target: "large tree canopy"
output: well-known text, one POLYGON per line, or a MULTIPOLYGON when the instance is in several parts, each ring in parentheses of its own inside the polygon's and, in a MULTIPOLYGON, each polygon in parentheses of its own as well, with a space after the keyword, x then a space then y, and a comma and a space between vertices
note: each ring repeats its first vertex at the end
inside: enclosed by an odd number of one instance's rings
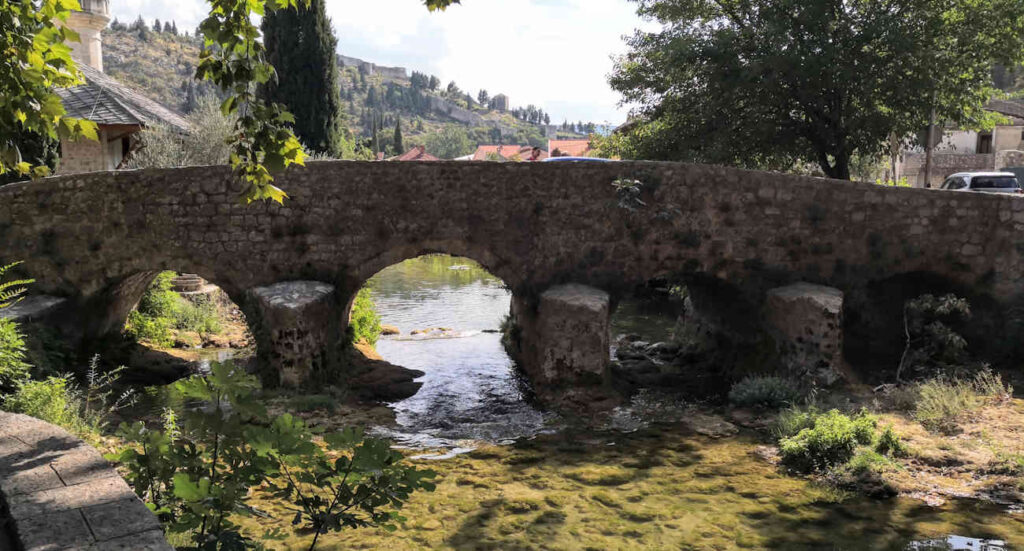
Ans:
POLYGON ((992 122, 982 109, 992 94, 991 70, 994 63, 1013 65, 1024 62, 1024 1, 1012 0, 637 0, 640 14, 664 25, 656 32, 638 32, 629 39, 630 52, 618 61, 610 82, 628 104, 636 105, 636 122, 609 142, 609 148, 622 156, 729 164, 754 168, 788 169, 795 163, 817 163, 829 177, 849 179, 852 155, 875 156, 883 151, 890 136, 914 136, 926 126, 934 106, 938 120, 968 126, 983 126, 992 122))
MULTIPOLYGON (((209 0, 210 13, 197 30, 205 40, 196 76, 200 80, 209 80, 231 94, 221 107, 225 115, 238 114, 232 141, 231 165, 248 184, 243 197, 249 201, 270 199, 284 201, 285 193, 273 185, 272 171, 303 162, 305 155, 290 126, 295 120, 280 104, 267 104, 256 95, 256 85, 268 83, 275 69, 267 62, 259 28, 252 23, 252 15, 264 16, 269 12, 301 6, 309 8, 310 0, 209 0)), ((80 76, 72 61, 66 41, 79 41, 78 35, 57 23, 66 20, 71 11, 81 9, 77 0, 35 0, 13 1, 0 0, 0 92, 0 175, 12 171, 45 175, 46 169, 24 161, 16 142, 25 130, 54 138, 97 138, 95 124, 68 118, 54 89, 80 84, 80 76)), ((461 0, 422 0, 431 11, 458 4, 461 0)))

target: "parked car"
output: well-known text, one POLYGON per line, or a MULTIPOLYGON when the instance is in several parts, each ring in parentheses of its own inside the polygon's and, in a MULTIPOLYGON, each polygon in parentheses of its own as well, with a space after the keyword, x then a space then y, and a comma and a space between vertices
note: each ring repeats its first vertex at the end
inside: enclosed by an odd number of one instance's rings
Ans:
POLYGON ((1013 193, 1020 194, 1024 193, 1014 173, 1010 172, 967 172, 950 175, 943 183, 940 190, 996 193, 1013 193))

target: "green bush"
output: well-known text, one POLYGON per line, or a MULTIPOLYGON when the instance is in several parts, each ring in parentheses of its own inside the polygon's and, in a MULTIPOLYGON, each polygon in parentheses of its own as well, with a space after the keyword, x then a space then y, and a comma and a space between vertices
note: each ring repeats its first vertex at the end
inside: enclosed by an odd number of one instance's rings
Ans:
POLYGON ((134 402, 134 395, 130 390, 115 396, 113 390, 124 367, 105 373, 99 373, 99 356, 93 358, 87 371, 85 387, 78 385, 69 374, 36 381, 27 381, 20 385, 15 392, 3 399, 3 407, 12 412, 28 415, 62 427, 86 439, 95 439, 106 425, 106 420, 112 413, 134 402))
POLYGON ((730 402, 735 405, 746 407, 756 406, 776 409, 792 403, 800 397, 800 393, 793 381, 775 376, 749 376, 733 385, 728 396, 730 402))
POLYGON ((172 327, 170 318, 158 317, 150 317, 138 311, 133 311, 129 316, 126 329, 128 334, 137 341, 145 341, 159 347, 168 347, 172 346, 174 341, 171 332, 172 327))
POLYGON ((350 333, 353 344, 364 341, 372 346, 376 344, 381 334, 381 321, 372 298, 371 289, 363 288, 357 294, 352 307, 350 318, 350 333))
POLYGON ((827 469, 847 462, 852 458, 858 446, 871 444, 878 420, 873 416, 862 412, 851 418, 835 410, 831 410, 814 418, 814 428, 804 428, 794 436, 783 438, 780 442, 780 453, 785 463, 798 469, 806 471, 827 469))
POLYGON ((812 406, 805 408, 792 406, 780 412, 773 431, 777 439, 785 438, 794 436, 801 431, 808 428, 813 428, 816 419, 820 414, 816 407, 812 406))
POLYGON ((881 433, 875 446, 875 452, 883 456, 894 457, 906 457, 909 451, 906 445, 898 435, 894 431, 890 424, 881 433))
POLYGON ((29 378, 30 366, 26 361, 26 344, 19 330, 17 323, 6 318, 0 318, 0 394, 6 394, 12 392, 23 382, 29 378))
POLYGON ((173 313, 174 327, 179 330, 196 332, 201 335, 218 334, 223 330, 216 304, 208 296, 199 296, 192 300, 180 300, 178 309, 173 313))
POLYGON ((44 380, 25 382, 11 395, 4 400, 4 408, 12 412, 25 414, 65 428, 79 435, 93 431, 88 422, 81 416, 81 397, 76 385, 67 375, 62 377, 50 377, 44 380))
POLYGON ((138 312, 152 318, 173 318, 181 306, 181 299, 172 289, 172 281, 176 276, 175 272, 166 271, 159 273, 144 293, 137 308, 138 312))

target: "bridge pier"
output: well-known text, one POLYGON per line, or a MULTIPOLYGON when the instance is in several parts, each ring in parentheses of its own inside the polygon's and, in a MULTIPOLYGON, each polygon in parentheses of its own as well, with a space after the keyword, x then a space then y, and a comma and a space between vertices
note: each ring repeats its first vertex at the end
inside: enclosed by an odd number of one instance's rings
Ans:
POLYGON ((513 296, 512 315, 516 328, 516 344, 512 353, 529 379, 538 397, 549 402, 577 402, 581 405, 590 406, 606 400, 611 394, 606 392, 609 381, 610 345, 610 297, 605 291, 578 284, 557 285, 543 292, 535 304, 513 296))
POLYGON ((343 341, 343 332, 335 289, 332 285, 313 281, 290 281, 252 289, 247 294, 247 313, 257 346, 258 370, 265 385, 297 387, 333 370, 338 361, 338 351, 343 341))

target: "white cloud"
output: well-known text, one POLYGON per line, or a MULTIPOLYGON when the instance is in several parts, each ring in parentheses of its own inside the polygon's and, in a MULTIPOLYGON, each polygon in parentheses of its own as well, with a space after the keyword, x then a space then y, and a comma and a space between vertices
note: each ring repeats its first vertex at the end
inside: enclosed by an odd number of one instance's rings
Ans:
MULTIPOLYGON (((397 65, 438 75, 443 81, 455 80, 461 88, 475 95, 480 88, 509 95, 514 105, 523 106, 532 103, 550 112, 554 119, 622 122, 626 114, 617 105, 619 97, 606 83, 613 64, 611 57, 626 51, 621 37, 644 25, 635 14, 635 5, 625 0, 466 0, 444 12, 428 13, 421 0, 327 0, 327 10, 333 21, 341 53, 385 65, 397 65)), ((205 14, 206 4, 201 0, 112 0, 112 11, 123 21, 133 21, 140 13, 147 19, 175 20, 180 28, 194 28, 205 14)))

